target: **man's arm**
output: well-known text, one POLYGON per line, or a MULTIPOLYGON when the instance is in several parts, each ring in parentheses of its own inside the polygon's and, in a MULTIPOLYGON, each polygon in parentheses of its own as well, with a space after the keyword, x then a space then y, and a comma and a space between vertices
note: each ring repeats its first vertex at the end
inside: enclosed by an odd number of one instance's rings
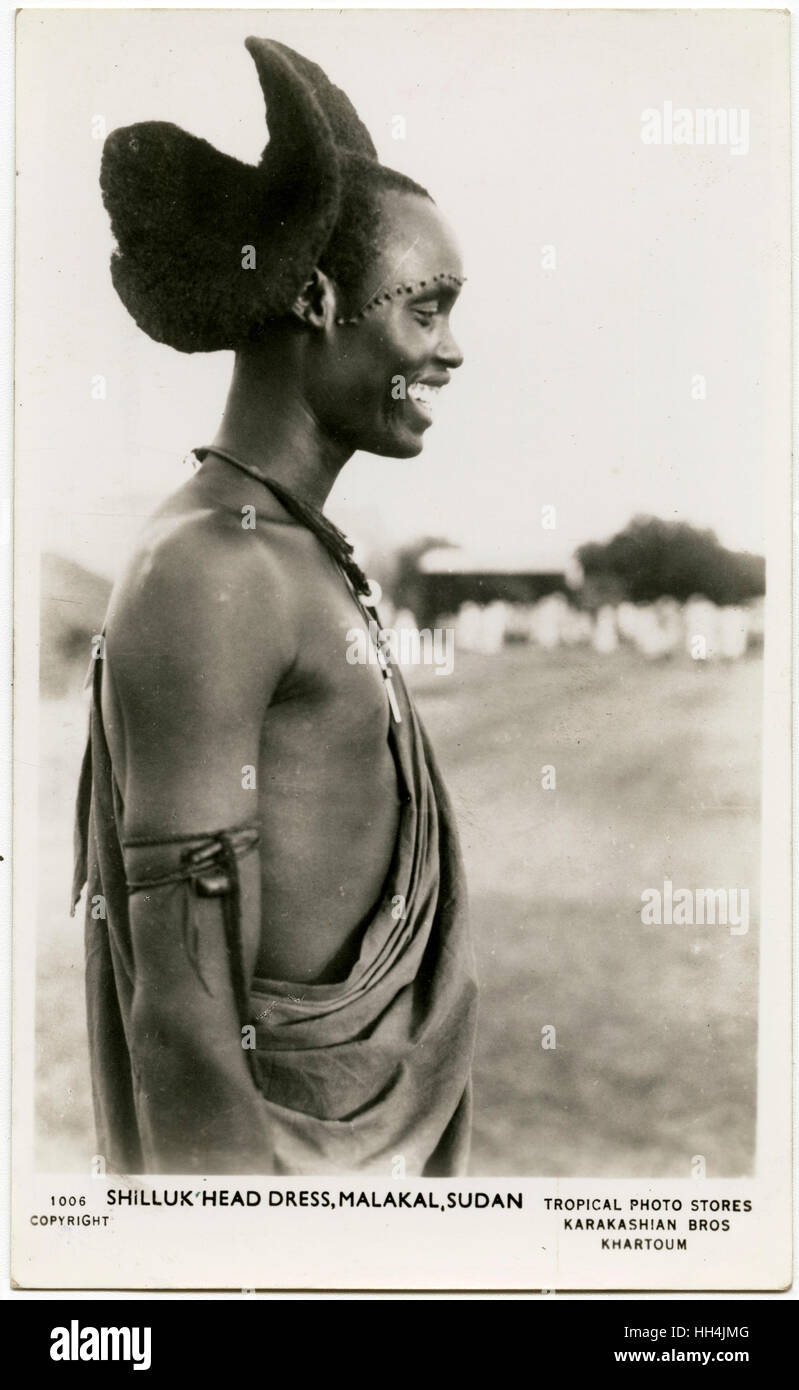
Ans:
MULTIPOLYGON (((208 518, 182 522, 133 573, 108 617, 106 679, 112 684, 125 748, 125 841, 147 842, 124 849, 128 884, 148 882, 177 870, 187 845, 173 841, 258 822, 259 743, 264 714, 281 675, 293 659, 285 612, 281 612, 273 563, 259 540, 235 525, 208 518)), ((202 897, 185 881, 133 892, 129 900, 135 970, 132 1016, 132 1053, 143 1144, 149 1171, 270 1172, 273 1165, 264 1107, 249 1068, 225 935, 222 897, 202 897)), ((259 853, 254 851, 239 859, 241 952, 247 993, 259 947, 261 924, 259 853)))

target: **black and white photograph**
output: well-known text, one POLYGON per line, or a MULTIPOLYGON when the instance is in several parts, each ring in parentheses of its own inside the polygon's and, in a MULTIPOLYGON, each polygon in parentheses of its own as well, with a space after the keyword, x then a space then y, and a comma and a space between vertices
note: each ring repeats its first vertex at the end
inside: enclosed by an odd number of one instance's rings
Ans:
MULTIPOLYGON (((353 1221, 336 1276, 378 1286, 390 1258, 400 1287, 592 1287, 779 1288, 790 1254, 790 155, 788 14, 762 10, 294 10, 19 10, 17 17, 15 1100, 16 1280, 78 1288, 304 1286, 281 1242, 235 1256, 246 1213, 220 1210, 235 1191, 276 1223, 353 1221), (170 1214, 187 1182, 196 1206, 170 1214)), ((331 1278, 323 1234, 313 1260, 331 1278)))

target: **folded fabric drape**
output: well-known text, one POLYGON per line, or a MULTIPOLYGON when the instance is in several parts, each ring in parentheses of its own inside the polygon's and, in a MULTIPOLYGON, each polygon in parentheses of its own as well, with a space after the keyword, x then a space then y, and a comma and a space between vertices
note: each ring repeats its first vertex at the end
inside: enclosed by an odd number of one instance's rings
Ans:
MULTIPOLYGON (((255 1026, 256 1047, 248 1054, 253 1078, 268 1116, 276 1173, 287 1175, 366 1172, 390 1177, 399 1158, 406 1175, 457 1175, 466 1172, 471 1126, 471 1069, 476 1025, 477 991, 468 923, 464 875, 451 806, 427 737, 399 673, 395 679, 403 719, 388 726, 402 800, 397 841, 384 889, 363 932, 359 956, 345 981, 319 985, 255 978, 240 1001, 241 1017, 255 1026)), ((94 663, 89 737, 77 797, 73 910, 86 881, 86 989, 90 1055, 98 1147, 111 1171, 149 1172, 146 1130, 137 1117, 130 1040, 130 1017, 135 980, 128 905, 129 891, 123 857, 123 807, 101 721, 99 660, 94 663), (99 893, 105 899, 105 918, 94 916, 90 905, 99 893)), ((216 882, 223 900, 230 959, 236 961, 239 928, 237 900, 223 879, 216 882)), ((231 844, 214 862, 230 878, 236 857, 231 844)), ((202 875, 180 878, 195 892, 202 875)), ((206 843, 203 871, 213 870, 206 843)))

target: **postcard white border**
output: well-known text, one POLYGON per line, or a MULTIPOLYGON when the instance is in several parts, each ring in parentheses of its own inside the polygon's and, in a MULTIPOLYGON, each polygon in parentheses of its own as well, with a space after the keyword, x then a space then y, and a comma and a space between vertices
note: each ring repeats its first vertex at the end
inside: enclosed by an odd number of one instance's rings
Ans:
MULTIPOLYGON (((12 1118, 14 1191, 12 1276, 18 1287, 34 1289, 271 1289, 758 1290, 786 1288, 791 1271, 791 1000, 791 901, 790 780, 791 651, 790 310, 787 302, 773 356, 782 404, 782 446, 762 462, 768 478, 768 595, 766 609, 762 889, 756 1177, 714 1180, 473 1179, 378 1183, 357 1175, 351 1181, 209 1178, 205 1187, 230 1190, 331 1189, 524 1193, 524 1211, 455 1212, 442 1209, 298 1211, 270 1208, 268 1224, 246 1207, 203 1212, 200 1222, 189 1212, 148 1213, 147 1221, 118 1219, 113 1243, 104 1228, 74 1228, 63 1242, 44 1239, 29 1217, 47 1211, 50 1194, 87 1196, 86 1212, 102 1213, 105 1188, 122 1184, 118 1178, 76 1180, 75 1175, 34 1174, 30 1166, 33 1151, 34 967, 38 772, 38 563, 36 462, 25 454, 24 420, 17 414, 17 470, 15 482, 15 564, 14 841, 15 845, 13 983, 14 1032, 12 1118), (752 1219, 739 1219, 730 1236, 707 1239, 694 1255, 620 1256, 598 1253, 589 1239, 566 1238, 540 1205, 547 1196, 682 1198, 684 1202, 699 1194, 752 1201, 752 1219)), ((16 352, 19 390, 29 378, 31 345, 21 333, 16 352)), ((198 1180, 136 1179, 141 1190, 198 1188, 198 1180)), ((25 255, 23 237, 17 246, 17 281, 24 314, 25 255)), ((786 148, 786 239, 788 235, 788 169, 786 148)))

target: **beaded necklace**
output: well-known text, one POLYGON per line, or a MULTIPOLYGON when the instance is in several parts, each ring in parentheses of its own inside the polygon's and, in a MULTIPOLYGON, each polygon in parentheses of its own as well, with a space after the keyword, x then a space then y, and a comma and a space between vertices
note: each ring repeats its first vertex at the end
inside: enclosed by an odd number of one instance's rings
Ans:
MULTIPOLYGON (((367 622, 367 630, 371 635, 374 630, 370 624, 375 623, 378 634, 382 631, 380 620, 372 598, 375 589, 353 557, 353 547, 344 534, 318 509, 232 454, 215 446, 203 446, 192 450, 190 455, 201 463, 212 453, 262 484, 276 496, 290 515, 313 533, 331 556, 342 573, 356 603, 367 622)), ((391 713, 396 723, 401 723, 401 715, 393 682, 393 674, 385 645, 378 640, 374 645, 378 663, 382 674, 391 713)))

